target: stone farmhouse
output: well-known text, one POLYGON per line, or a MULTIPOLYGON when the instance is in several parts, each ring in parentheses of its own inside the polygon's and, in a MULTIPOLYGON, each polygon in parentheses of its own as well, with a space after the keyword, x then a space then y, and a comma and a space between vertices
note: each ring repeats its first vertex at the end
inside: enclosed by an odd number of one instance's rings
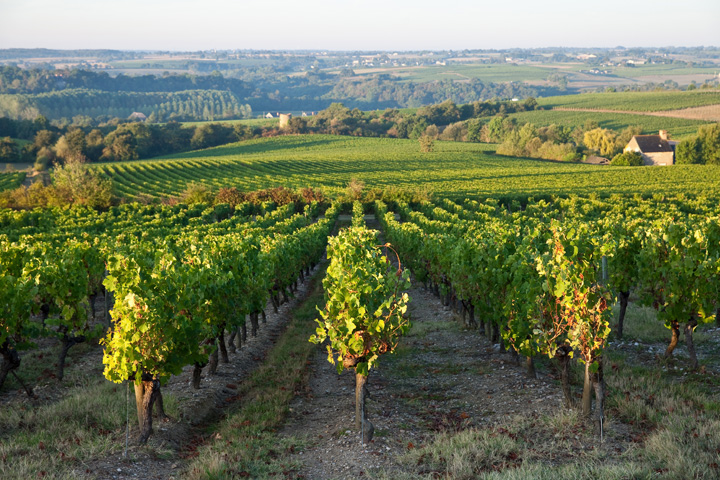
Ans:
POLYGON ((660 130, 658 135, 635 135, 630 141, 624 149, 624 152, 633 151, 641 154, 645 165, 652 165, 665 166, 674 164, 674 154, 676 142, 670 141, 666 130, 660 130))

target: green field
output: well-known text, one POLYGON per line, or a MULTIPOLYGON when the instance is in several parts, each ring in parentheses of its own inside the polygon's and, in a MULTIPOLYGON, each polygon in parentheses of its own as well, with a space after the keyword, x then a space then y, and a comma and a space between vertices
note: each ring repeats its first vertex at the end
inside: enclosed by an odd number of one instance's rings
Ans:
POLYGON ((26 175, 26 172, 11 172, 7 173, 0 173, 0 191, 2 191, 19 187, 25 179, 26 175))
POLYGON ((626 111, 649 112, 672 110, 710 105, 720 104, 720 90, 700 91, 693 91, 627 92, 598 93, 549 97, 538 99, 539 106, 550 107, 619 110, 626 111))
POLYGON ((398 76, 407 81, 420 82, 431 82, 441 80, 461 80, 478 79, 484 82, 494 82, 498 83, 505 82, 539 80, 545 80, 550 74, 565 71, 549 66, 515 65, 508 64, 477 64, 473 65, 426 66, 412 67, 389 67, 385 69, 370 69, 366 71, 358 68, 356 74, 385 73, 390 73, 398 76))
POLYGON ((563 194, 585 194, 640 193, 644 194, 716 191, 720 185, 720 167, 695 165, 651 168, 606 167, 497 156, 492 145, 454 142, 437 142, 433 153, 421 153, 417 142, 410 140, 305 135, 279 137, 249 141, 154 160, 98 164, 99 168, 114 181, 119 194, 132 198, 144 194, 160 197, 180 194, 190 183, 199 182, 214 188, 233 186, 245 190, 282 186, 297 188, 322 186, 330 193, 340 193, 352 178, 359 178, 369 187, 425 188, 433 192, 453 197, 511 196, 563 194))
POLYGON ((705 74, 712 75, 716 75, 720 70, 718 66, 708 67, 699 66, 697 67, 691 67, 684 65, 662 64, 651 64, 632 67, 618 67, 610 69, 614 75, 622 77, 631 78, 650 76, 667 76, 690 75, 701 75, 705 74))
POLYGON ((571 127, 582 126, 587 120, 597 121, 600 127, 615 130, 622 130, 629 126, 640 126, 645 134, 656 134, 660 130, 667 130, 673 139, 678 140, 696 134, 699 126, 708 123, 699 120, 695 120, 637 114, 610 113, 577 111, 536 110, 508 115, 517 120, 518 124, 531 123, 537 126, 547 126, 553 124, 571 127))

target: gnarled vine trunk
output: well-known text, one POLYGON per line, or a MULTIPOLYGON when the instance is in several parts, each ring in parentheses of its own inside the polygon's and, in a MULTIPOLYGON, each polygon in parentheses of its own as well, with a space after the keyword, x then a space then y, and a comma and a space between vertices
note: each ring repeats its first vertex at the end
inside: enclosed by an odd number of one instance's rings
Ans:
POLYGON ((225 342, 224 329, 222 329, 218 337, 218 343, 220 354, 220 360, 224 363, 229 363, 229 359, 227 350, 225 342))
POLYGON ((629 300, 629 291, 625 292, 619 292, 620 305, 620 309, 617 329, 616 331, 618 339, 622 339, 623 335, 624 321, 629 300))
POLYGON ((468 302, 468 326, 471 328, 477 328, 477 323, 475 317, 475 308, 473 303, 472 302, 468 302))
POLYGON ((273 308, 274 313, 278 314, 279 303, 279 299, 276 298, 276 294, 272 291, 270 293, 270 297, 273 308))
POLYGON ((528 378, 535 379, 537 378, 536 371, 534 363, 534 357, 530 356, 526 356, 526 365, 527 371, 526 371, 528 378))
POLYGON ((574 400, 572 397, 570 382, 570 373, 569 369, 570 363, 570 353, 572 350, 568 345, 561 345, 554 354, 558 362, 565 407, 569 409, 574 406, 574 400))
POLYGON ((250 314, 251 326, 251 336, 256 337, 258 333, 259 324, 258 319, 258 312, 254 312, 250 314))
POLYGON ((497 323, 492 323, 492 338, 491 340, 493 344, 495 344, 500 342, 500 336, 499 327, 497 323))
POLYGON ((231 353, 236 353, 237 349, 235 342, 238 333, 238 329, 234 329, 229 333, 227 343, 227 350, 231 353))
POLYGON ((693 314, 685 327, 685 337, 686 343, 690 357, 690 368, 695 371, 698 367, 698 361, 693 339, 693 332, 698 323, 697 319, 693 314))
POLYGON ((672 357, 673 352, 678 343, 679 339, 679 325, 677 321, 673 321, 671 324, 671 330, 672 334, 671 341, 666 350, 664 356, 666 359, 672 357))
POLYGON ((367 417, 366 403, 366 394, 367 390, 366 385, 368 376, 356 373, 356 389, 355 393, 356 401, 356 409, 355 424, 356 430, 360 431, 362 443, 364 444, 372 440, 374 433, 374 427, 367 417))
POLYGON ((64 369, 67 355, 70 348, 75 345, 81 343, 85 342, 85 337, 81 335, 79 336, 70 336, 66 334, 68 333, 63 333, 61 341, 61 347, 58 359, 56 374, 57 380, 62 380, 64 376, 64 369))
POLYGON ((195 389, 199 389, 200 387, 202 368, 206 365, 204 364, 196 363, 194 364, 193 375, 193 388, 195 389))
POLYGON ((4 359, 0 369, 0 387, 1 389, 8 374, 18 368, 19 368, 21 361, 18 352, 10 346, 6 340, 0 347, 0 353, 4 359))
POLYGON ((145 444, 152 432, 152 412, 154 404, 160 394, 160 381, 146 374, 143 374, 140 384, 134 383, 137 412, 140 431, 139 443, 145 444))
POLYGON ((592 393, 593 387, 591 373, 590 371, 591 363, 586 361, 585 366, 585 370, 583 392, 581 408, 582 415, 586 417, 590 417, 592 412, 592 393))
POLYGON ((218 360, 218 348, 215 348, 211 354, 210 353, 208 364, 208 374, 210 375, 214 375, 216 374, 219 361, 218 360))

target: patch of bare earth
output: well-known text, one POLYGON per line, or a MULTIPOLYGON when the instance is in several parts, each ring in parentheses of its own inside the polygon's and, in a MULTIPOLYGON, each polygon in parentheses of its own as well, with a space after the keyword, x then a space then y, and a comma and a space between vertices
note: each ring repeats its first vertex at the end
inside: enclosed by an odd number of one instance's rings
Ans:
POLYGON ((457 316, 428 291, 419 286, 410 290, 411 301, 409 309, 413 323, 411 331, 403 338, 396 354, 381 358, 379 369, 370 372, 368 383, 370 398, 368 402, 368 418, 375 427, 375 439, 363 446, 359 435, 354 428, 354 371, 345 371, 340 376, 328 362, 325 347, 319 348, 313 363, 308 391, 295 399, 286 426, 280 434, 305 438, 308 447, 292 456, 304 466, 300 472, 303 479, 351 479, 369 476, 380 469, 391 472, 404 468, 397 462, 398 455, 431 441, 438 432, 496 425, 515 415, 538 415, 557 411, 562 406, 562 397, 558 386, 549 377, 542 375, 537 379, 528 378, 523 367, 515 364, 508 354, 502 353, 476 331, 464 331, 457 316))

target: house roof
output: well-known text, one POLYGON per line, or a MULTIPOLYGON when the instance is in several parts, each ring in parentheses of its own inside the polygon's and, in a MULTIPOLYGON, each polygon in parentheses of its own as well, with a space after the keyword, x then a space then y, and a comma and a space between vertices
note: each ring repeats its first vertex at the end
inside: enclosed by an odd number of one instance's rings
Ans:
POLYGON ((636 135, 632 138, 637 142, 638 146, 643 153, 666 152, 673 152, 672 148, 667 140, 662 139, 659 135, 636 135))

